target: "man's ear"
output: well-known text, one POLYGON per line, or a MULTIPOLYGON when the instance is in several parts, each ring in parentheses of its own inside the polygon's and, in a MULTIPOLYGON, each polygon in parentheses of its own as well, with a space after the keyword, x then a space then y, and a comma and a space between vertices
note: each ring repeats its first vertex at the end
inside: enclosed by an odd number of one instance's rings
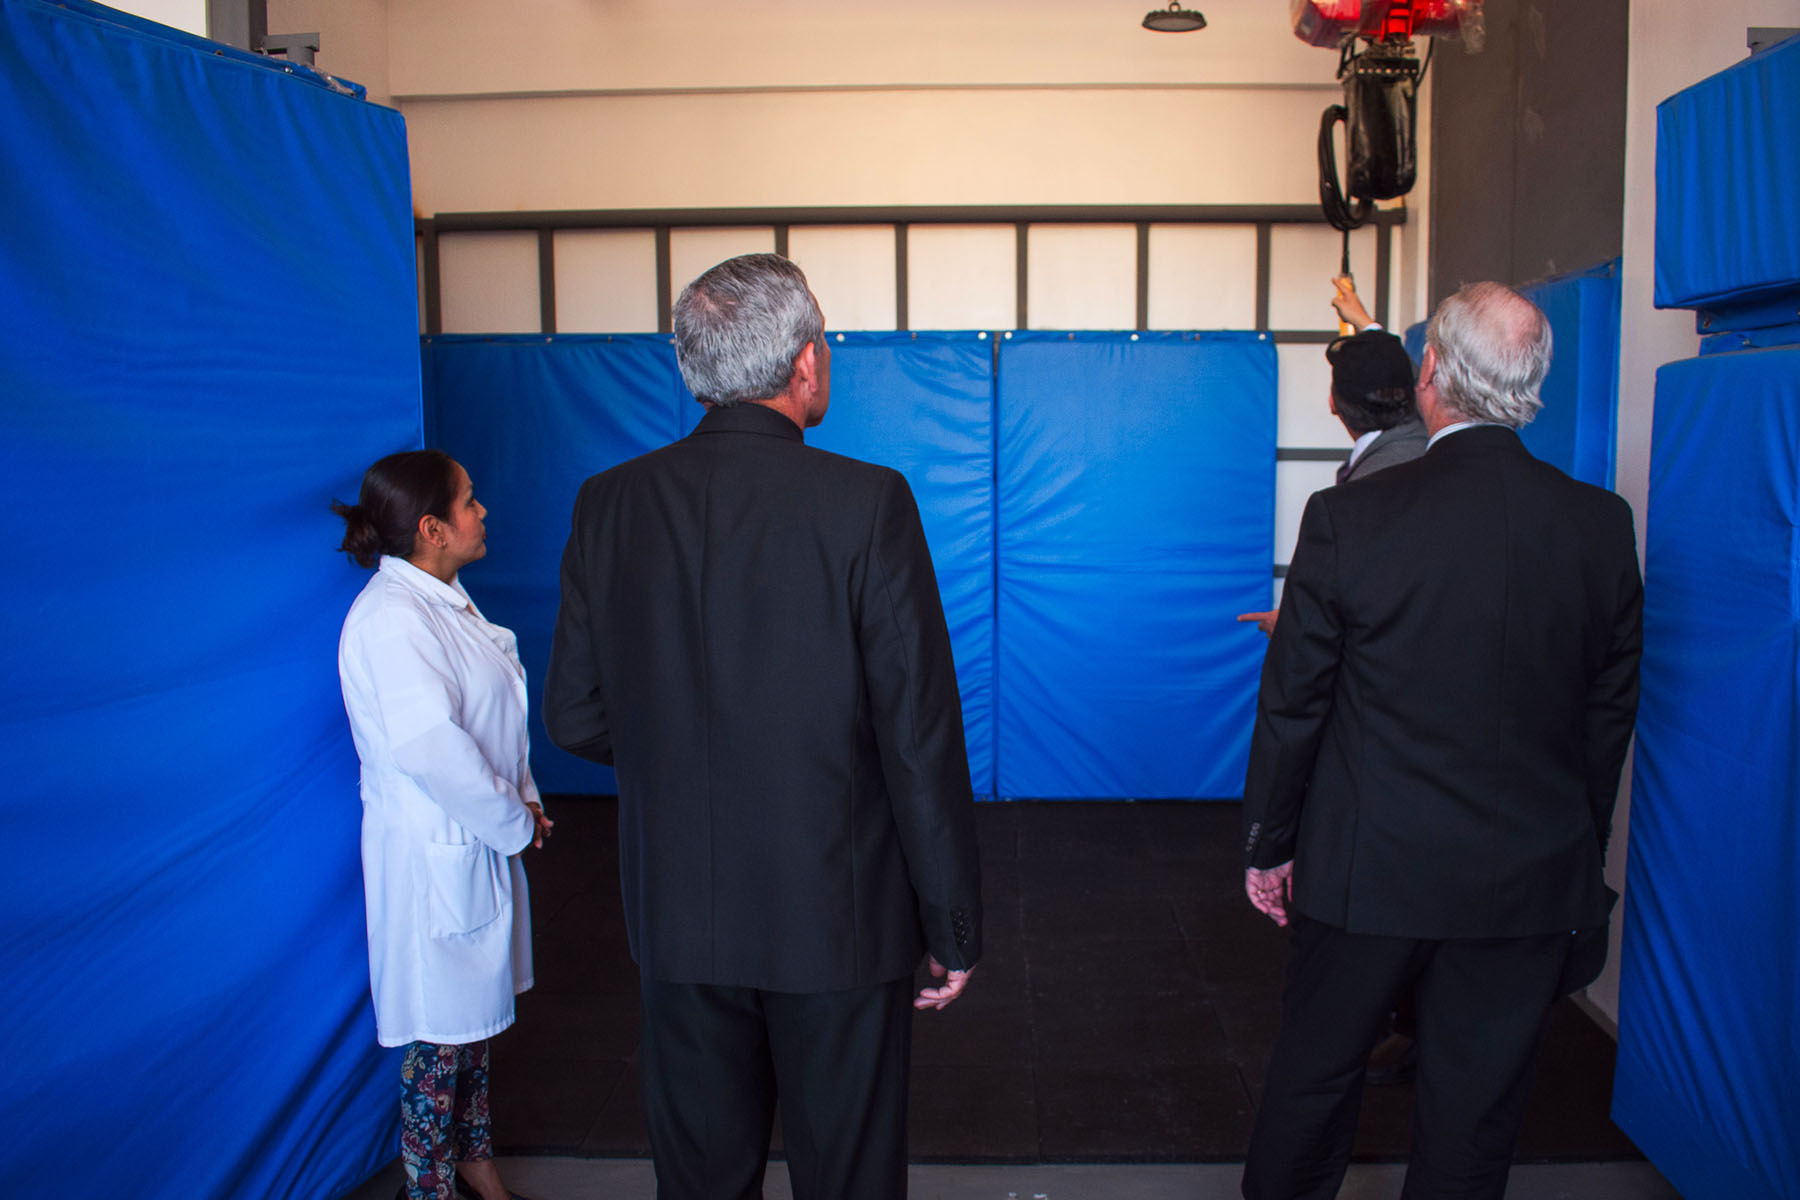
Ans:
POLYGON ((809 341, 801 350, 794 360, 793 379, 796 393, 803 388, 809 394, 816 389, 818 380, 818 342, 809 341))
POLYGON ((1424 349, 1416 387, 1424 387, 1431 383, 1435 375, 1437 362, 1434 348, 1428 344, 1424 349))

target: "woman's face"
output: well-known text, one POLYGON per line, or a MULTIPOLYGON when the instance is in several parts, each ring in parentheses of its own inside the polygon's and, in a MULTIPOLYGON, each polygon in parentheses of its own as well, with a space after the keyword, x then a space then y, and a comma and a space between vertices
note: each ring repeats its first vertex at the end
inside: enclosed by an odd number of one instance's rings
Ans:
POLYGON ((448 518, 442 522, 448 537, 444 554, 459 568, 484 556, 486 552, 485 539, 485 508, 474 496, 472 482, 466 471, 458 464, 455 468, 457 487, 448 518))

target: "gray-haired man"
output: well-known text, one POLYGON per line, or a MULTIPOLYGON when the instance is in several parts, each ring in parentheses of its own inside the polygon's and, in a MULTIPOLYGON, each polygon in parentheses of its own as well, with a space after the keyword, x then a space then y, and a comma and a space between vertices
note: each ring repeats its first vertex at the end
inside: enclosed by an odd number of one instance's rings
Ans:
POLYGON ((1424 457, 1310 498, 1264 668, 1245 791, 1246 889, 1256 907, 1294 932, 1282 1023, 1245 1168, 1244 1195, 1254 1198, 1334 1196, 1348 1164, 1368 1052, 1398 994, 1412 988, 1419 1012, 1415 1138, 1403 1196, 1501 1197, 1543 1018, 1562 990, 1577 930, 1606 924, 1609 909, 1601 866, 1619 774, 1635 717, 1642 591, 1630 510, 1618 496, 1573 480, 1527 453, 1515 430, 1535 416, 1552 346, 1547 318, 1516 291, 1491 283, 1468 286, 1442 303, 1430 326, 1416 397, 1432 442, 1424 457))
POLYGON ((898 472, 806 447, 802 433, 827 414, 831 358, 820 312, 798 266, 767 253, 722 262, 685 288, 673 313, 677 356, 686 383, 709 411, 688 438, 588 479, 576 503, 545 694, 544 722, 558 746, 616 767, 626 930, 642 977, 644 1099, 661 1200, 759 1198, 777 1100, 793 1192, 803 1199, 904 1197, 908 1059, 913 1008, 943 1008, 961 992, 980 953, 980 884, 959 694, 935 576, 912 493, 898 472), (912 995, 911 976, 927 952, 942 984, 912 995))

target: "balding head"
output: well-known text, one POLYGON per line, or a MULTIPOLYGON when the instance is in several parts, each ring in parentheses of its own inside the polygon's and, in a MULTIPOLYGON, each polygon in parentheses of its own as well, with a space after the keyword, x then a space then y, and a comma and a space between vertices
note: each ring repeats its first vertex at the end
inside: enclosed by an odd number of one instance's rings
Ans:
POLYGON ((1530 422, 1541 408, 1540 389, 1551 362, 1552 334, 1548 319, 1536 305, 1512 289, 1498 283, 1484 282, 1465 286, 1440 304, 1427 329, 1427 347, 1436 360, 1431 382, 1439 402, 1459 420, 1491 422, 1518 428, 1530 422))

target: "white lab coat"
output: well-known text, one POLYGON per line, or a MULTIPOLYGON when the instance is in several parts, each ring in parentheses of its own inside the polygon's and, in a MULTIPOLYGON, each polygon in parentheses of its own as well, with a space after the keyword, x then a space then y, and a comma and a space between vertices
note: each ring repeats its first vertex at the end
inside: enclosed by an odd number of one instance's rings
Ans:
POLYGON ((525 803, 540 801, 528 769, 527 687, 512 631, 486 622, 459 583, 446 584, 402 559, 386 556, 345 617, 338 655, 343 694, 361 764, 362 848, 372 989, 380 1045, 397 1046, 416 1041, 455 1045, 478 1041, 506 1028, 514 1020, 514 996, 533 985, 528 894, 520 854, 534 837, 534 820, 525 803))

